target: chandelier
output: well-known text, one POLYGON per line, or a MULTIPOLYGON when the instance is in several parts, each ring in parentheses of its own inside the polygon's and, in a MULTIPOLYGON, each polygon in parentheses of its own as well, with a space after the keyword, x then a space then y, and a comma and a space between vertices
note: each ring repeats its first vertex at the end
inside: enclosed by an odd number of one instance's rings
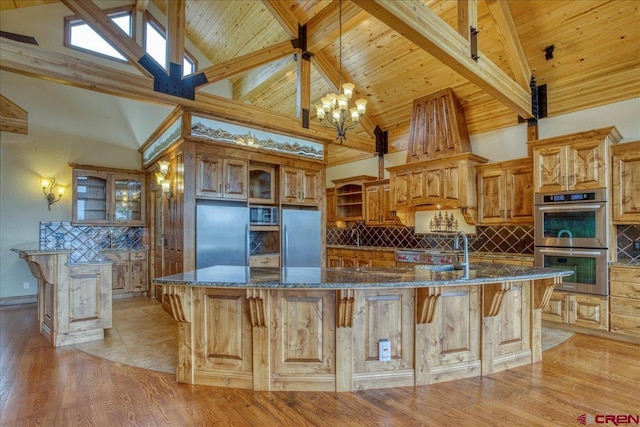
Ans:
POLYGON ((348 104, 352 97, 355 87, 354 83, 342 83, 342 0, 340 0, 339 7, 339 81, 338 90, 342 89, 342 94, 330 93, 321 98, 321 104, 316 104, 317 117, 321 125, 325 127, 333 127, 337 132, 337 138, 341 145, 346 136, 346 131, 355 127, 361 120, 365 113, 367 100, 363 99, 354 100, 355 107, 349 108, 348 104))

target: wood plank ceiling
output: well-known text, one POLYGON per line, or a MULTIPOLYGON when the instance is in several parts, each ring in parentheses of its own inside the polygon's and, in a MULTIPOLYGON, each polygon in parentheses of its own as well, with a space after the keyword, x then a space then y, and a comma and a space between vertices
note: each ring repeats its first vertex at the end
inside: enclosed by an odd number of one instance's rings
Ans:
MULTIPOLYGON (((539 85, 546 84, 548 93, 548 115, 554 116, 640 96, 640 2, 624 0, 582 0, 578 1, 548 0, 480 0, 476 3, 479 60, 494 63, 512 81, 522 80, 522 70, 530 70, 539 85), (520 65, 512 58, 518 46, 525 53, 520 65), (545 60, 545 47, 554 45, 553 59, 545 60), (514 24, 510 33, 508 23, 514 24)), ((355 83, 358 95, 367 99, 367 121, 350 132, 370 139, 375 125, 389 132, 389 151, 406 150, 413 100, 448 87, 452 88, 465 110, 469 132, 475 134, 514 125, 518 122, 518 114, 511 108, 439 60, 407 33, 407 38, 399 33, 401 26, 392 24, 373 11, 372 2, 342 0, 342 80, 355 83)), ((314 106, 325 93, 334 91, 333 84, 338 80, 339 58, 338 0, 186 0, 185 19, 185 36, 215 65, 274 46, 295 38, 298 24, 308 24, 308 46, 311 53, 310 93, 312 122, 315 118, 314 106)), ((234 100, 295 118, 297 109, 298 66, 292 54, 231 76, 234 100)), ((418 8, 424 6, 457 32, 460 5, 466 6, 476 0, 423 0, 418 8)), ((372 154, 330 145, 329 165, 366 157, 372 154)), ((50 3, 57 0, 2 0, 0 10, 50 3)), ((166 0, 151 0, 156 7, 166 14, 166 0)), ((390 7, 382 0, 376 7, 390 7)), ((147 3, 138 0, 139 9, 147 3)), ((423 39, 431 36, 426 29, 423 39)))

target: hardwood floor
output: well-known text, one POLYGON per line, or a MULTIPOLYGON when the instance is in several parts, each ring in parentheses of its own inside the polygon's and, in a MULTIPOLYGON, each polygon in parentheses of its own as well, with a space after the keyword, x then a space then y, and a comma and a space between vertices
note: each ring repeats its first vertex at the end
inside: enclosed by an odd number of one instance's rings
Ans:
POLYGON ((152 371, 99 358, 70 346, 54 348, 38 333, 35 305, 0 307, 0 426, 108 426, 115 425, 160 426, 205 425, 217 426, 493 426, 578 426, 577 417, 581 415, 640 415, 640 346, 621 342, 577 334, 544 353, 542 362, 479 378, 467 379, 420 387, 407 387, 347 393, 281 392, 260 392, 178 384, 172 374, 152 371))

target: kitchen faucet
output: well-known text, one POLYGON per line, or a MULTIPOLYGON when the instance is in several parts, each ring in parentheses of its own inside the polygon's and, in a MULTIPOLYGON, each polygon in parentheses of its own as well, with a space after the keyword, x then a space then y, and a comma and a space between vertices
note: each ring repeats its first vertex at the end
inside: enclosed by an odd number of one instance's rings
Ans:
POLYGON ((359 247, 360 245, 360 231, 359 229, 354 227, 351 231, 351 235, 352 239, 355 233, 356 239, 356 246, 359 247))
POLYGON ((464 262, 459 264, 464 266, 464 270, 465 278, 468 278, 469 274, 469 264, 468 241, 468 237, 464 231, 460 230, 456 234, 454 242, 454 249, 459 250, 460 248, 459 237, 462 236, 464 245, 464 262))

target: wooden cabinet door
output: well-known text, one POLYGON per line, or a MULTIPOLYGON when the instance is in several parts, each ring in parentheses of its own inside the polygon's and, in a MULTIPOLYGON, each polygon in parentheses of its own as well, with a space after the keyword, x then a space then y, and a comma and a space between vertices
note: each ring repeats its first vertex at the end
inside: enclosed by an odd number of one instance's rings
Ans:
POLYGON ((276 180, 275 171, 275 167, 271 165, 256 164, 252 163, 249 167, 249 183, 248 187, 249 193, 249 202, 257 204, 273 204, 276 202, 275 197, 275 186, 276 180))
POLYGON ((612 163, 612 188, 613 221, 628 224, 640 224, 640 143, 634 143, 639 148, 634 151, 629 151, 624 153, 614 154, 612 163))
POLYGON ((392 174, 390 179, 392 188, 393 198, 392 197, 393 205, 393 210, 404 208, 408 206, 409 198, 409 175, 408 172, 392 174))
POLYGON ((121 261, 114 261, 112 267, 112 292, 114 294, 127 292, 127 285, 129 274, 129 267, 128 254, 119 254, 125 256, 125 259, 121 261))
POLYGON ((196 189, 196 197, 203 198, 222 198, 224 193, 223 186, 223 159, 215 156, 203 155, 196 155, 196 181, 195 185, 196 189))
POLYGON ((534 187, 534 192, 549 192, 560 191, 565 188, 565 184, 563 180, 566 167, 564 166, 565 160, 565 146, 552 146, 534 149, 534 168, 537 172, 537 178, 534 187))
POLYGON ((326 190, 326 221, 329 225, 335 223, 336 219, 336 203, 335 188, 331 188, 326 190))
POLYGON ((567 294, 562 292, 553 292, 553 293, 548 304, 543 308, 542 317, 543 320, 555 322, 560 323, 568 323, 569 318, 568 314, 566 297, 567 299, 567 294))
POLYGON ((365 189, 365 225, 379 225, 381 221, 381 208, 380 204, 381 186, 367 186, 365 189))
POLYGON ((506 191, 507 221, 511 223, 522 223, 533 224, 533 199, 534 195, 533 188, 533 170, 530 168, 507 170, 506 175, 507 186, 506 191))
POLYGON ((420 170, 414 170, 409 172, 409 192, 408 197, 410 206, 420 204, 423 202, 426 197, 425 186, 424 171, 420 170))
POLYGON ((109 182, 109 176, 108 172, 74 169, 73 174, 72 218, 73 223, 88 224, 107 224, 110 220, 110 203, 108 203, 110 189, 109 182))
POLYGON ((567 160, 566 181, 568 189, 589 189, 607 187, 606 170, 605 147, 604 142, 595 140, 576 143, 567 146, 567 160))
POLYGON ((353 268, 356 266, 357 260, 355 257, 341 257, 341 267, 349 268, 353 268))
POLYGON ((506 197, 506 186, 505 171, 501 170, 487 171, 478 175, 478 222, 481 224, 499 224, 505 221, 506 215, 505 209, 506 197))
POLYGON ((576 294, 568 296, 570 308, 569 309, 570 314, 569 323, 579 326, 592 329, 608 330, 608 301, 606 297, 602 297, 587 295, 576 294))
POLYGON ((342 265, 340 256, 330 256, 332 255, 328 256, 328 266, 331 267, 341 267, 342 265))
POLYGON ((143 252, 135 252, 130 254, 129 286, 129 291, 134 292, 142 292, 147 291, 148 286, 147 273, 147 254, 143 252))
POLYGON ((228 199, 247 200, 248 198, 248 164, 245 160, 225 159, 223 161, 223 173, 222 177, 223 187, 223 197, 228 199))
POLYGON ((425 171, 424 175, 425 181, 425 194, 426 198, 440 198, 444 194, 443 183, 443 175, 439 169, 429 170, 425 171))
POLYGON ((110 191, 111 197, 110 201, 111 221, 120 225, 143 225, 145 220, 145 209, 144 190, 145 184, 143 176, 136 174, 115 174, 110 176, 110 191))
POLYGON ((301 202, 306 205, 318 206, 320 199, 319 175, 318 171, 312 170, 300 170, 301 198, 301 202))
POLYGON ((462 200, 463 189, 460 188, 467 185, 460 180, 463 178, 463 174, 459 165, 447 167, 443 169, 443 192, 442 197, 448 201, 459 201, 464 204, 467 200, 462 200))
POLYGON ((381 187, 380 200, 380 207, 382 219, 383 224, 390 225, 396 224, 396 217, 394 213, 391 190, 389 185, 384 185, 381 187))
POLYGON ((284 203, 298 203, 300 199, 300 177, 298 168, 285 167, 281 167, 281 201, 284 203))

